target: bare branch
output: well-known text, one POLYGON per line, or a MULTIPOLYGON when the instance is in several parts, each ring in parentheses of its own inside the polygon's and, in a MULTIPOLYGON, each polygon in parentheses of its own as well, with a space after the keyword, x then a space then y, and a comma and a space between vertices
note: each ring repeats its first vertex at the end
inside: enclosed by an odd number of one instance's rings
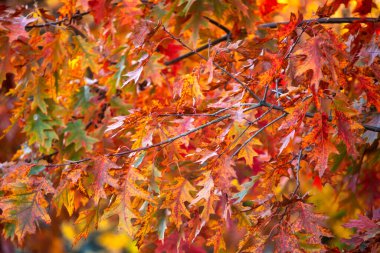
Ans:
POLYGON ((303 26, 302 29, 301 33, 298 35, 295 41, 290 48, 289 52, 287 54, 284 58, 284 59, 288 59, 294 50, 296 46, 299 42, 301 38, 303 33, 305 32, 306 28, 306 26, 303 26))
POLYGON ((271 125, 283 118, 287 115, 287 113, 283 113, 283 114, 270 122, 261 128, 251 136, 233 153, 232 157, 236 156, 241 150, 243 148, 255 137, 261 132, 271 125))
POLYGON ((121 156, 136 152, 137 152, 149 149, 160 146, 165 144, 170 143, 178 139, 188 135, 202 129, 219 122, 232 116, 230 115, 232 114, 227 114, 225 115, 220 117, 207 123, 178 135, 175 136, 158 143, 144 147, 139 148, 122 152, 116 153, 112 153, 105 156, 111 157, 114 156, 121 156))
MULTIPOLYGON (((258 95, 253 92, 250 88, 236 77, 234 75, 218 64, 214 62, 213 61, 213 65, 219 69, 224 73, 226 74, 234 80, 239 84, 246 90, 250 93, 252 97, 258 101, 262 100, 258 97, 258 95)), ((186 48, 190 51, 197 55, 201 58, 206 61, 208 61, 208 59, 199 53, 194 50, 186 44, 179 38, 178 38, 171 33, 163 26, 164 31, 173 39, 180 43, 182 46, 186 48)))
MULTIPOLYGON (((339 24, 348 23, 359 22, 363 23, 374 22, 379 22, 380 20, 379 18, 362 18, 349 17, 345 18, 325 18, 313 19, 305 20, 301 21, 299 25, 297 26, 302 26, 302 25, 311 23, 324 24, 339 24)), ((290 22, 275 22, 271 23, 268 23, 262 24, 257 27, 261 28, 276 28, 280 25, 284 24, 288 24, 290 22)))
POLYGON ((74 161, 70 161, 66 163, 56 164, 50 164, 44 166, 46 167, 59 167, 71 165, 78 164, 83 162, 90 161, 93 159, 91 158, 85 158, 80 160, 74 161))
POLYGON ((69 21, 70 24, 72 20, 74 20, 79 19, 86 15, 87 15, 91 12, 90 11, 86 11, 88 12, 78 13, 74 14, 71 18, 66 17, 60 20, 52 22, 47 22, 43 24, 29 25, 25 26, 25 29, 39 28, 43 28, 46 27, 59 25, 64 24, 69 21))
POLYGON ((197 52, 201 52, 202 51, 218 44, 224 41, 230 41, 231 39, 231 31, 227 28, 221 24, 214 20, 208 17, 204 16, 204 18, 208 20, 211 23, 221 29, 227 34, 210 42, 190 52, 180 56, 170 61, 168 61, 164 63, 166 66, 177 63, 178 62, 193 55, 197 52))
POLYGON ((376 132, 380 132, 380 127, 368 125, 367 124, 363 124, 363 127, 368 130, 371 131, 376 132))
POLYGON ((295 195, 298 190, 300 186, 299 174, 300 168, 300 164, 302 156, 302 150, 301 148, 298 154, 298 158, 297 163, 295 170, 296 182, 296 187, 293 193, 292 194, 292 198, 295 195))

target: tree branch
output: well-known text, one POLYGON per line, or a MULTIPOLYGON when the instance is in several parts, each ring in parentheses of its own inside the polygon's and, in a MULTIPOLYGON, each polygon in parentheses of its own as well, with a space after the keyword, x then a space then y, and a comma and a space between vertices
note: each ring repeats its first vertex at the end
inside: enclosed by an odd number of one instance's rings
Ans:
POLYGON ((204 128, 219 122, 232 116, 230 115, 232 114, 227 114, 225 115, 220 117, 207 123, 178 135, 174 137, 170 138, 158 143, 144 147, 139 148, 122 152, 109 154, 105 156, 111 157, 114 156, 121 156, 126 155, 132 153, 141 151, 160 146, 165 144, 170 143, 178 139, 188 135, 204 128))
POLYGON ((367 124, 363 124, 363 127, 368 130, 371 131, 376 132, 380 132, 380 127, 368 125, 367 124))
POLYGON ((223 36, 214 40, 209 43, 202 46, 190 52, 176 58, 170 61, 168 61, 164 63, 166 66, 177 63, 178 62, 193 55, 197 52, 200 52, 212 46, 214 46, 224 41, 229 41, 231 38, 231 31, 227 28, 221 24, 214 20, 208 17, 204 16, 202 16, 206 19, 211 23, 221 29, 227 34, 223 36))
POLYGON ((59 167, 71 165, 77 164, 88 161, 92 160, 92 158, 85 158, 80 160, 74 161, 70 161, 66 163, 56 164, 50 164, 44 166, 46 167, 59 167))
MULTIPOLYGON (((375 22, 380 22, 380 18, 363 18, 348 17, 344 18, 325 18, 313 19, 305 20, 301 21, 298 25, 299 27, 305 24, 315 23, 320 24, 336 24, 351 23, 355 22, 366 23, 372 22, 377 23, 375 22)), ((289 24, 289 22, 273 22, 271 23, 265 23, 258 26, 260 28, 276 28, 280 25, 287 24, 289 24)))
POLYGON ((91 11, 86 11, 88 12, 78 13, 74 14, 71 18, 66 17, 60 20, 59 20, 52 22, 47 22, 43 24, 29 25, 25 26, 25 29, 39 28, 43 28, 46 27, 59 25, 64 24, 69 21, 69 24, 71 24, 72 20, 74 20, 82 18, 84 16, 89 14, 90 12, 91 11))
POLYGON ((180 61, 193 55, 197 52, 200 52, 210 47, 210 46, 214 46, 222 42, 227 40, 230 37, 227 35, 225 35, 221 37, 212 41, 211 42, 200 47, 190 52, 180 56, 172 60, 165 62, 164 64, 167 66, 174 64, 180 61))
MULTIPOLYGON (((236 77, 234 75, 218 64, 214 62, 213 61, 213 65, 219 69, 224 73, 226 74, 234 80, 246 90, 250 93, 252 97, 258 101, 262 100, 258 97, 258 95, 253 92, 250 88, 236 77)), ((163 26, 163 30, 173 39, 177 41, 179 43, 184 47, 190 51, 197 55, 201 58, 206 61, 208 61, 208 59, 199 53, 194 50, 186 44, 179 38, 178 38, 171 33, 163 26)))
MULTIPOLYGON (((267 96, 268 86, 266 86, 265 93, 262 100, 246 85, 231 73, 218 64, 213 62, 213 65, 229 76, 238 83, 254 97, 258 102, 243 110, 244 112, 264 106, 270 109, 262 115, 262 117, 274 109, 283 113, 283 114, 261 128, 237 149, 232 156, 237 155, 243 147, 247 145, 251 140, 266 128, 284 117, 288 114, 282 106, 269 103, 266 100, 267 96)), ((227 114, 200 126, 171 138, 165 140, 161 142, 144 147, 117 153, 112 153, 105 155, 108 157, 117 156, 121 156, 161 146, 169 143, 216 123, 217 123, 232 116, 231 114, 227 114)), ((312 22, 329 24, 342 23, 351 23, 355 21, 364 22, 379 22, 379 18, 330 18, 332 19, 322 18, 323 19, 308 20, 302 21, 299 25, 311 23, 312 22)), ((90 13, 90 11, 87 12, 74 14, 70 19, 66 18, 54 22, 50 22, 43 24, 31 25, 24 27, 28 29, 45 27, 63 24, 69 20, 70 24, 73 19, 78 19, 90 13)), ((191 51, 186 57, 184 54, 180 60, 195 54, 206 61, 209 60, 198 52, 206 49, 209 45, 193 50, 180 39, 176 37, 163 27, 164 31, 173 39, 180 43, 184 47, 191 51)), ((217 117, 217 115, 233 107, 232 105, 231 107, 221 109, 216 112, 209 114, 170 114, 158 115, 161 116, 210 116, 217 117)), ((230 33, 228 29, 209 18, 205 17, 212 23, 225 31, 229 32, 228 34, 210 43, 211 46, 221 42, 214 42, 217 41, 222 41, 230 38, 230 33)), ((51 164, 45 166, 47 167, 54 167, 71 165, 93 160, 90 158, 85 158, 80 160, 59 164, 51 164)), ((278 23, 270 23, 261 25, 260 28, 274 28, 281 24, 285 24, 289 22, 282 22, 278 23)), ((376 132, 380 132, 380 127, 363 124, 363 127, 368 130, 376 132)), ((304 28, 301 33, 285 57, 285 59, 289 57, 304 31, 304 28)), ((313 117, 314 113, 306 113, 306 117, 313 117)), ((299 158, 301 159, 302 152, 299 158)))
POLYGON ((296 187, 293 193, 292 194, 292 198, 295 195, 298 190, 300 186, 299 174, 300 168, 300 164, 302 156, 302 150, 301 148, 298 154, 297 164, 295 170, 296 183, 296 187))
POLYGON ((285 117, 288 113, 284 113, 278 117, 267 124, 261 128, 246 140, 233 154, 232 157, 236 156, 241 150, 243 148, 255 137, 261 132, 268 127, 281 119, 285 117))

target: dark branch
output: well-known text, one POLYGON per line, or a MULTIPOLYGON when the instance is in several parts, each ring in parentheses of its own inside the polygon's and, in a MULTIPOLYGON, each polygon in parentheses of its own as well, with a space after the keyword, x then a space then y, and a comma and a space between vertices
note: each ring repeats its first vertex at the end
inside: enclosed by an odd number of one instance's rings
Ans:
MULTIPOLYGON (((195 52, 200 52, 206 49, 210 46, 214 46, 224 41, 229 41, 232 35, 230 30, 216 21, 211 19, 207 17, 204 17, 211 23, 215 25, 221 29, 226 32, 226 35, 214 40, 210 43, 202 46, 196 49, 192 52, 187 53, 172 60, 164 63, 166 66, 174 64, 195 54, 195 52)), ((311 23, 324 24, 333 24, 352 23, 356 21, 364 23, 373 22, 380 22, 380 18, 361 18, 350 17, 346 18, 327 18, 313 19, 305 20, 299 23, 298 28, 311 23)), ((269 23, 262 24, 257 27, 261 28, 276 28, 280 25, 284 24, 288 24, 290 22, 275 22, 269 23)), ((302 33, 305 31, 303 29, 302 33)), ((287 58, 289 57, 284 57, 287 58)))
POLYGON ((214 46, 224 41, 229 41, 231 38, 231 31, 227 28, 221 24, 214 20, 208 17, 204 16, 209 22, 226 32, 226 35, 223 36, 210 42, 210 43, 204 45, 190 52, 176 58, 170 61, 168 61, 164 63, 166 66, 177 63, 178 62, 195 54, 198 52, 200 52, 212 46, 214 46))
POLYGON ((255 137, 261 132, 271 125, 278 121, 286 116, 287 116, 288 113, 283 113, 283 114, 276 118, 270 122, 268 123, 257 131, 244 142, 233 154, 232 157, 237 155, 241 150, 242 149, 255 137))
POLYGON ((72 20, 76 20, 81 18, 84 16, 89 14, 90 12, 91 11, 86 11, 88 12, 78 13, 74 14, 71 18, 66 17, 57 21, 51 22, 49 22, 42 24, 29 25, 25 26, 26 29, 39 28, 40 28, 65 24, 66 24, 68 21, 70 25, 72 20))
POLYGON ((212 46, 214 46, 224 41, 228 40, 229 36, 230 35, 224 35, 224 36, 212 41, 208 44, 206 44, 198 48, 193 51, 180 56, 172 60, 165 62, 164 64, 167 66, 174 64, 180 61, 193 55, 197 52, 200 52, 212 46))
MULTIPOLYGON (((305 20, 301 21, 298 25, 299 27, 305 24, 315 23, 320 24, 339 24, 348 23, 359 22, 363 23, 374 22, 380 22, 380 18, 362 18, 349 17, 345 18, 325 18, 313 19, 305 20)), ((280 25, 287 24, 290 22, 274 22, 272 23, 268 23, 262 24, 257 27, 261 28, 276 28, 280 25)))
POLYGON ((46 167, 59 167, 71 165, 77 164, 88 161, 93 160, 90 158, 85 158, 80 160, 74 161, 70 161, 66 163, 56 164, 50 164, 44 166, 46 167))
POLYGON ((229 36, 231 36, 231 31, 226 27, 214 20, 206 16, 202 16, 205 18, 211 23, 221 29, 229 36))
POLYGON ((367 124, 363 124, 363 127, 368 130, 371 131, 376 132, 380 132, 380 127, 368 125, 367 124))
MULTIPOLYGON (((213 65, 219 69, 224 73, 234 80, 240 85, 247 91, 251 94, 251 96, 257 100, 257 101, 261 101, 257 94, 256 94, 245 84, 241 81, 235 76, 217 63, 213 62, 213 65)), ((201 58, 207 62, 209 60, 208 59, 194 50, 185 43, 179 38, 178 38, 171 33, 163 26, 164 31, 173 39, 180 43, 181 45, 190 51, 197 55, 201 58)))
POLYGON ((123 156, 128 154, 137 152, 142 151, 156 147, 162 146, 162 145, 170 143, 178 139, 188 135, 204 128, 212 125, 230 117, 231 117, 231 114, 227 114, 225 115, 220 117, 204 124, 200 126, 190 130, 183 133, 167 139, 161 142, 148 146, 135 149, 117 153, 114 153, 106 155, 106 156, 110 157, 115 156, 123 156))
POLYGON ((298 190, 300 186, 299 171, 300 173, 300 164, 302 157, 302 149, 300 149, 298 155, 297 163, 296 166, 295 171, 296 183, 296 187, 292 195, 292 197, 295 195, 298 190))
MULTIPOLYGON (((147 146, 135 149, 125 151, 116 153, 111 153, 104 155, 107 157, 112 157, 116 156, 117 157, 122 156, 141 151, 147 150, 152 148, 159 147, 163 145, 171 143, 178 139, 212 125, 231 117, 231 114, 227 114, 218 118, 208 122, 200 126, 173 137, 157 143, 147 146)), ((80 160, 74 161, 70 161, 66 163, 56 164, 51 164, 45 166, 47 167, 58 167, 70 165, 77 164, 84 162, 94 160, 91 158, 85 158, 80 160)))

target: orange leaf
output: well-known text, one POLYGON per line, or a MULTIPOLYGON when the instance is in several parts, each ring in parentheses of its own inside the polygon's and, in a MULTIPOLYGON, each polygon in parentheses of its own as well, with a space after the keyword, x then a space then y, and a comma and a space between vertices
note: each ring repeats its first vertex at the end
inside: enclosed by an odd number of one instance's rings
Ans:
POLYGON ((303 145, 304 149, 308 145, 315 145, 313 152, 310 153, 312 160, 314 160, 316 164, 315 170, 319 171, 319 177, 323 177, 322 176, 328 167, 328 158, 331 153, 338 153, 338 151, 333 143, 331 143, 329 136, 329 131, 328 116, 324 113, 316 113, 313 118, 312 123, 313 129, 311 133, 305 137, 303 145))
POLYGON ((114 178, 109 175, 109 171, 112 169, 117 169, 121 167, 119 166, 107 158, 103 156, 100 156, 95 159, 93 167, 91 167, 93 171, 94 175, 94 180, 92 184, 93 189, 94 193, 94 200, 96 204, 98 202, 100 198, 106 198, 107 196, 104 187, 105 184, 109 185, 115 188, 118 188, 118 180, 114 178))
POLYGON ((178 177, 174 179, 176 181, 175 185, 169 186, 165 188, 166 195, 164 204, 163 205, 164 208, 170 208, 171 212, 170 218, 174 224, 175 224, 178 230, 182 224, 182 215, 190 219, 190 214, 185 204, 186 201, 190 203, 193 201, 193 197, 191 196, 190 191, 194 191, 196 190, 184 177, 178 177))

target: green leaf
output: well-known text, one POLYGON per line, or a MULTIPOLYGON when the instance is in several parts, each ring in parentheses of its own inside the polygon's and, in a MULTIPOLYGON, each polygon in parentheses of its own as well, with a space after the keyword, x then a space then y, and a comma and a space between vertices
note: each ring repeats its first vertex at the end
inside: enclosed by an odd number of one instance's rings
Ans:
POLYGON ((145 156, 146 152, 147 151, 142 151, 138 156, 134 163, 133 162, 133 167, 136 168, 141 164, 145 156))
POLYGON ((95 53, 93 52, 91 43, 90 43, 81 37, 79 36, 73 36, 72 38, 78 47, 81 52, 82 50, 83 55, 82 60, 83 58, 82 67, 84 69, 88 67, 92 70, 96 70, 97 68, 96 61, 97 57, 95 53))
POLYGON ((82 87, 81 87, 79 92, 76 95, 76 101, 75 106, 76 108, 81 107, 82 109, 86 109, 90 107, 91 103, 89 102, 92 96, 91 92, 90 91, 90 87, 86 85, 82 87))
POLYGON ((38 182, 36 189, 31 191, 25 183, 17 182, 12 184, 13 194, 3 197, 0 201, 0 207, 2 210, 2 217, 7 217, 6 221, 14 224, 6 234, 10 235, 15 234, 21 243, 26 234, 32 234, 36 232, 39 222, 50 223, 51 220, 47 210, 48 203, 45 198, 45 194, 54 193, 54 190, 50 184, 50 183, 43 179, 38 182))
POLYGON ((28 174, 29 176, 34 175, 36 175, 43 171, 46 167, 45 165, 35 165, 37 166, 33 166, 30 170, 29 174, 28 174))
POLYGON ((235 204, 236 204, 242 201, 243 199, 248 193, 255 183, 259 177, 260 176, 252 176, 250 181, 247 182, 242 184, 243 190, 242 190, 234 195, 233 198, 237 198, 236 199, 234 203, 235 204))
POLYGON ((162 215, 159 219, 158 229, 157 231, 158 235, 158 239, 163 242, 165 237, 165 232, 167 228, 167 224, 166 209, 159 211, 160 215, 162 215))
POLYGON ((185 16, 187 15, 189 10, 196 0, 181 0, 179 4, 180 5, 184 4, 185 2, 186 4, 186 5, 183 10, 184 11, 182 11, 185 16))
POLYGON ((202 18, 201 13, 202 12, 195 12, 192 17, 187 24, 184 29, 185 30, 189 29, 192 31, 192 35, 191 38, 193 46, 196 46, 196 44, 199 38, 199 30, 202 22, 203 24, 204 22, 202 18))
POLYGON ((48 116, 42 113, 41 111, 37 110, 35 114, 31 114, 27 120, 26 125, 24 131, 30 135, 29 141, 29 145, 36 143, 40 145, 40 149, 50 151, 52 144, 53 140, 58 140, 58 136, 52 127, 53 123, 52 119, 48 116))
POLYGON ((69 186, 67 186, 58 191, 57 190, 57 194, 54 197, 54 201, 57 207, 57 216, 60 215, 63 206, 65 207, 70 217, 72 215, 74 211, 74 191, 70 189, 69 190, 69 186))
POLYGON ((68 123, 66 128, 63 132, 68 133, 67 141, 67 145, 72 144, 72 142, 75 146, 75 151, 77 151, 81 149, 81 148, 85 148, 87 150, 92 150, 92 145, 98 141, 97 139, 87 135, 87 134, 84 128, 85 128, 81 120, 76 120, 78 121, 68 123))
POLYGON ((120 60, 116 65, 117 71, 114 76, 115 81, 114 85, 111 86, 111 93, 114 93, 116 89, 120 87, 120 83, 122 75, 122 74, 125 68, 125 55, 123 55, 120 60))
POLYGON ((45 92, 44 81, 41 77, 39 80, 39 81, 34 90, 33 104, 39 108, 44 114, 47 114, 47 106, 45 100, 44 100, 47 96, 45 92))

